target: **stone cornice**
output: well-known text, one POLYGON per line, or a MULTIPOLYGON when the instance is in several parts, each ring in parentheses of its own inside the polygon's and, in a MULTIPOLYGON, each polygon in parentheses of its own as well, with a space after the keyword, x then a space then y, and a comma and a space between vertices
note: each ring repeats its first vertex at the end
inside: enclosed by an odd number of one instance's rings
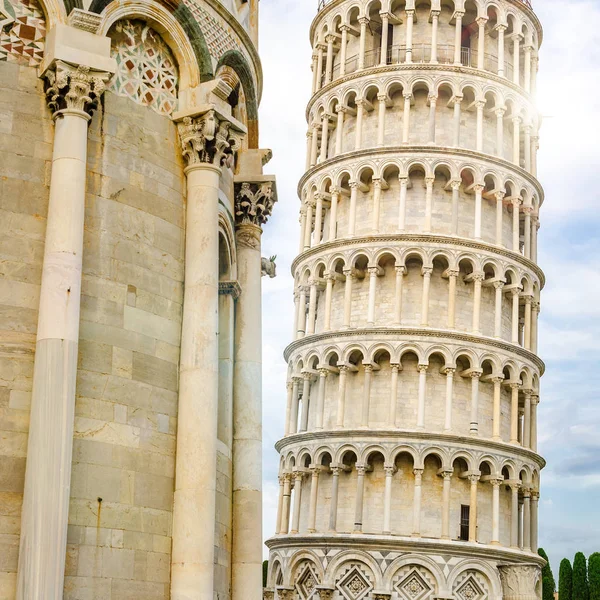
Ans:
POLYGON ((251 56, 256 75, 256 85, 257 103, 259 104, 261 99, 263 87, 263 77, 262 66, 259 54, 252 40, 247 32, 233 14, 218 0, 205 0, 207 4, 221 16, 240 38, 251 56))
POLYGON ((440 64, 416 63, 406 64, 402 63, 393 65, 375 66, 356 71, 335 79, 330 83, 324 86, 312 95, 307 104, 306 115, 307 120, 313 106, 322 96, 341 85, 365 77, 369 78, 381 74, 400 72, 427 71, 440 71, 444 73, 455 73, 475 77, 502 85, 519 94, 529 103, 533 110, 537 112, 536 104, 533 97, 520 86, 505 78, 488 71, 482 71, 474 67, 456 66, 449 64, 440 64))
POLYGON ((378 234, 347 238, 342 238, 322 243, 303 252, 294 259, 291 266, 292 276, 300 264, 308 258, 318 255, 322 252, 330 251, 335 252, 347 247, 360 246, 371 243, 405 242, 411 244, 418 244, 429 243, 433 245, 447 244, 475 250, 485 251, 502 256, 519 264, 535 273, 539 280, 541 290, 545 285, 545 275, 539 266, 519 253, 493 245, 466 238, 438 235, 416 234, 378 234))
POLYGON ((343 330, 307 335, 303 338, 294 341, 287 346, 284 351, 284 357, 287 362, 292 353, 306 345, 317 343, 331 343, 331 339, 338 338, 367 337, 371 339, 378 339, 382 337, 389 336, 398 338, 402 336, 414 341, 416 337, 431 338, 444 338, 448 340, 463 342, 471 344, 479 344, 502 350, 509 354, 515 354, 532 363, 538 368, 540 376, 544 374, 545 364, 537 355, 519 346, 493 338, 446 330, 424 328, 391 326, 387 325, 380 328, 366 328, 343 330))
POLYGON ((311 168, 300 178, 297 189, 299 198, 303 197, 301 193, 304 184, 319 171, 326 170, 347 160, 355 164, 359 158, 379 157, 386 158, 390 155, 409 156, 413 159, 419 152, 428 155, 440 155, 444 156, 451 155, 451 159, 457 156, 462 158, 467 157, 482 161, 486 163, 496 165, 511 172, 515 172, 530 183, 536 190, 539 196, 541 206, 544 200, 544 191, 539 181, 524 169, 507 160, 491 155, 461 148, 455 148, 440 146, 406 145, 398 146, 376 147, 346 152, 329 159, 311 168))
POLYGON ((293 434, 278 440, 275 444, 275 448, 280 454, 291 445, 298 444, 303 446, 310 441, 338 441, 342 444, 358 440, 373 444, 381 444, 392 443, 401 444, 403 440, 413 441, 427 441, 438 444, 449 443, 461 448, 474 447, 485 452, 495 451, 503 455, 517 456, 538 465, 542 470, 546 465, 546 461, 538 454, 526 448, 485 438, 424 431, 397 429, 337 429, 333 430, 312 431, 293 434), (386 438, 392 438, 388 442, 386 438))
POLYGON ((429 553, 449 554, 469 558, 475 556, 509 564, 522 563, 529 564, 534 563, 542 567, 546 562, 536 554, 506 547, 461 541, 408 537, 392 535, 375 535, 335 533, 328 534, 320 533, 303 533, 299 535, 279 535, 268 539, 265 543, 270 550, 275 550, 285 548, 308 548, 313 549, 321 545, 330 548, 338 546, 345 549, 359 549, 363 551, 367 549, 412 552, 419 551, 429 553))
MULTIPOLYGON (((538 34, 539 46, 541 46, 543 39, 543 28, 535 12, 524 3, 519 0, 503 0, 514 7, 524 11, 529 17, 535 25, 538 34)), ((309 35, 310 35, 309 42, 311 45, 314 38, 315 29, 323 16, 328 14, 334 7, 338 7, 347 0, 330 0, 317 14, 311 23, 309 35)))

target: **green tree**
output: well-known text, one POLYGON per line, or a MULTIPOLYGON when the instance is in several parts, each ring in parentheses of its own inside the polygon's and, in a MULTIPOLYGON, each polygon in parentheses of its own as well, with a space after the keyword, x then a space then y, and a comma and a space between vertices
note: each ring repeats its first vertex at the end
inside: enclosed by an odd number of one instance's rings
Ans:
POLYGON ((588 560, 588 571, 589 593, 590 600, 600 600, 600 553, 596 552, 591 555, 588 560))
POLYGON ((582 552, 578 552, 575 556, 573 564, 573 571, 572 600, 589 600, 589 591, 587 575, 587 562, 585 556, 582 552))
POLYGON ((538 548, 538 554, 547 561, 542 570, 542 600, 554 600, 554 594, 556 590, 556 585, 548 557, 543 548, 538 548))
POLYGON ((559 574, 559 600, 572 600, 573 574, 570 561, 565 557, 560 563, 559 574))
POLYGON ((268 560, 264 560, 262 565, 263 575, 263 587, 266 587, 267 585, 268 564, 268 560))

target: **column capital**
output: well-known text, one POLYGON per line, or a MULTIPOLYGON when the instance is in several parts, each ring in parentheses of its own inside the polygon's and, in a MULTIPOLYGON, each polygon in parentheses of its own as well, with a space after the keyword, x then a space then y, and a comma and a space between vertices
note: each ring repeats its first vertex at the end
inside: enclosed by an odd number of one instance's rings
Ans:
POLYGON ((486 22, 487 23, 489 19, 486 15, 486 17, 478 17, 476 20, 477 23, 480 27, 485 26, 486 22))
POLYGON ((366 467, 367 466, 363 465, 356 464, 355 467, 357 471, 358 476, 364 476, 366 471, 366 467))
POLYGON ((401 266, 395 266, 395 270, 396 274, 398 274, 405 275, 407 271, 405 266, 403 265, 399 265, 401 266))
POLYGON ((272 213, 273 207, 277 199, 277 193, 276 184, 273 178, 246 178, 235 181, 234 185, 235 199, 235 206, 234 210, 235 216, 236 228, 246 225, 252 225, 260 227, 265 224, 272 213))
POLYGON ((456 278, 458 277, 460 273, 459 269, 448 269, 446 272, 449 278, 456 278))
POLYGON ((485 186, 482 184, 476 183, 478 184, 474 184, 472 189, 477 193, 481 193, 485 190, 485 186))
POLYGON ((426 185, 426 187, 430 186, 434 186, 433 185, 435 181, 435 177, 431 176, 427 176, 424 180, 426 185))
POLYGON ((507 112, 507 107, 505 106, 501 106, 503 107, 498 107, 494 109, 494 110, 496 117, 501 118, 503 118, 506 112, 507 112))
POLYGON ((453 18, 456 19, 460 18, 461 20, 464 16, 466 11, 456 10, 453 15, 453 18))
POLYGON ((496 191, 494 195, 497 201, 502 202, 504 200, 506 193, 504 190, 498 190, 500 191, 496 191))
POLYGON ((481 475, 477 473, 470 473, 467 477, 471 484, 475 484, 478 483, 481 477, 481 475))
POLYGON ((366 26, 370 21, 370 19, 368 17, 364 16, 358 18, 358 21, 360 25, 364 25, 366 26))
POLYGON ((337 36, 334 34, 329 34, 325 36, 325 40, 327 44, 334 44, 337 40, 337 36))
POLYGON ((402 368, 400 364, 395 363, 391 363, 390 366, 393 374, 394 373, 398 373, 402 368))
POLYGON ((430 12, 430 16, 433 18, 439 18, 440 14, 441 14, 441 10, 431 10, 430 12))
POLYGON ((232 280, 230 281, 219 281, 219 295, 231 295, 235 301, 241 294, 241 287, 237 281, 232 280))
POLYGON ((322 367, 318 369, 320 377, 325 378, 329 376, 330 372, 330 370, 329 369, 325 367, 322 367))
POLYGON ((423 276, 431 276, 433 271, 433 267, 429 266, 423 266, 421 270, 422 277, 423 276))
POLYGON ((72 65, 56 59, 52 68, 46 70, 43 76, 46 81, 46 98, 49 107, 56 117, 66 111, 74 111, 89 119, 96 108, 100 97, 106 89, 106 85, 112 74, 106 71, 98 71, 84 65, 72 65))
POLYGON ((420 479, 422 477, 424 470, 423 468, 414 468, 413 470, 413 474, 415 477, 420 479))
POLYGON ((456 372, 456 368, 454 367, 447 367, 449 368, 444 368, 443 373, 448 376, 454 376, 456 372))
POLYGON ((462 180, 451 180, 450 183, 451 188, 453 191, 457 191, 459 190, 461 185, 462 185, 462 180))
POLYGON ((180 139, 182 154, 186 161, 188 167, 209 164, 218 168, 227 163, 232 166, 234 153, 240 149, 242 139, 245 134, 245 128, 234 120, 223 115, 212 106, 200 114, 184 116, 177 124, 180 139))
POLYGON ((504 483, 504 478, 500 477, 493 477, 488 480, 488 482, 494 487, 498 487, 504 483))
POLYGON ((503 377, 505 376, 495 376, 497 377, 492 377, 490 381, 495 384, 501 385, 505 378, 503 377))
POLYGON ((509 25, 500 23, 501 24, 497 24, 494 28, 495 31, 500 32, 505 32, 508 28, 508 26, 509 25))
POLYGON ((496 290, 501 289, 503 289, 505 282, 503 281, 495 281, 493 284, 493 286, 496 290))
POLYGON ((390 477, 394 475, 394 474, 397 470, 395 466, 393 465, 384 465, 384 469, 385 475, 390 477))
POLYGON ((453 470, 443 470, 440 474, 444 480, 451 480, 451 477, 452 479, 454 473, 453 470))
POLYGON ((425 372, 428 370, 429 366, 428 364, 418 364, 417 367, 418 372, 420 373, 425 372))
POLYGON ((332 600, 335 592, 335 589, 326 586, 318 585, 316 589, 317 596, 319 600, 332 600))
POLYGON ((485 279, 485 273, 483 272, 476 272, 472 273, 471 277, 473 281, 483 282, 485 279))

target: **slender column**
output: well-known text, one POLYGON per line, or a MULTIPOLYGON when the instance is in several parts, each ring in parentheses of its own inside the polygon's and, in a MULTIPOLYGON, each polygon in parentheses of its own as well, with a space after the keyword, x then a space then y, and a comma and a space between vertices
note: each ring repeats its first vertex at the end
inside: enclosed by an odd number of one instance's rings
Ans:
POLYGON ((531 438, 531 390, 524 390, 524 411, 523 434, 523 446, 526 448, 530 448, 531 438))
POLYGON ((331 200, 329 220, 329 230, 328 241, 332 241, 336 239, 337 235, 337 208, 339 200, 340 194, 339 188, 331 188, 331 200))
POLYGON ((525 305, 524 316, 525 316, 524 331, 524 347, 527 351, 531 349, 531 335, 532 307, 533 297, 529 295, 524 296, 525 305))
POLYGON ((300 220, 301 232, 299 242, 299 254, 303 252, 305 248, 304 249, 304 244, 306 236, 307 222, 307 210, 306 203, 303 203, 300 212, 300 220))
POLYGON ((406 10, 406 50, 405 63, 408 64, 412 63, 412 55, 413 33, 413 29, 415 10, 406 10))
POLYGON ((500 529, 500 487, 504 479, 497 478, 499 479, 491 479, 490 483, 492 486, 492 534, 491 545, 499 545, 500 543, 499 535, 500 529))
POLYGON ((315 166, 317 162, 318 152, 318 143, 319 137, 318 132, 319 124, 314 122, 311 126, 312 128, 311 147, 310 164, 311 168, 315 166))
POLYGON ((365 63, 365 56, 366 34, 366 27, 370 20, 366 17, 361 17, 358 19, 360 26, 359 53, 358 66, 359 71, 360 70, 364 69, 365 63))
POLYGON ((429 366, 425 364, 419 364, 417 368, 419 373, 418 399, 417 418, 417 429, 424 429, 425 425, 425 409, 426 387, 426 374, 429 366))
MULTIPOLYGON (((171 596, 175 599, 212 600, 214 580, 214 560, 216 499, 215 494, 217 446, 217 427, 219 392, 218 369, 218 288, 219 239, 218 208, 221 163, 227 151, 232 152, 239 148, 240 134, 210 109, 201 116, 184 118, 178 125, 183 155, 187 162, 187 191, 185 283, 183 309, 178 409, 179 416, 176 454, 171 575, 171 596), (216 123, 220 134, 218 139, 208 140, 201 134, 210 123, 216 123), (225 141, 231 137, 237 138, 233 146, 225 141)), ((260 429, 260 357, 259 353, 258 390, 252 387, 247 390, 252 413, 257 403, 260 429)), ((256 331, 254 326, 248 331, 251 344, 260 343, 260 250, 257 269, 258 287, 258 338, 253 337, 256 331)), ((252 469, 252 483, 261 486, 261 456, 256 457, 252 445, 252 458, 258 465, 252 469)), ((239 373, 234 366, 234 447, 236 442, 235 421, 236 396, 239 391, 239 373)), ((248 548, 255 549, 255 535, 261 536, 260 523, 252 530, 248 548)), ((248 263, 255 264, 253 253, 243 256, 244 278, 248 263)), ((257 585, 254 570, 248 569, 252 589, 257 585)), ((260 236, 260 226, 250 225, 251 235, 260 236)), ((251 308, 256 300, 256 290, 249 289, 251 308)), ((253 501, 249 511, 254 512, 256 499, 260 503, 260 491, 253 501)), ((239 335, 235 332, 236 349, 239 335)))
POLYGON ((442 500, 442 530, 441 539, 450 539, 449 523, 450 521, 450 508, 451 486, 451 481, 453 474, 452 470, 442 472, 443 481, 442 500))
POLYGON ((387 64, 388 35, 389 21, 389 13, 384 12, 380 12, 380 16, 382 23, 381 41, 380 52, 380 65, 383 66, 387 64))
POLYGON ((378 94, 378 120, 377 143, 378 146, 382 146, 384 143, 385 131, 385 127, 386 105, 388 98, 386 94, 378 94))
POLYGON ((458 66, 462 64, 461 56, 462 48, 462 25, 463 17, 465 13, 461 11, 455 11, 454 15, 455 19, 455 37, 454 60, 454 64, 458 66))
POLYGON ((531 340, 531 352, 537 353, 538 324, 538 317, 540 310, 540 302, 532 302, 532 322, 531 329, 532 327, 531 340))
POLYGON ((323 87, 323 68, 324 48, 322 43, 318 43, 317 46, 317 91, 323 87))
POLYGON ((312 147, 313 131, 311 126, 306 134, 307 139, 306 160, 305 166, 305 170, 309 170, 312 165, 312 159, 311 161, 312 151, 312 147))
POLYGON ((478 489, 478 482, 480 478, 480 474, 472 474, 468 476, 470 483, 470 502, 469 525, 469 542, 477 542, 477 511, 478 489))
POLYGON ((535 452, 537 452, 537 407, 539 403, 539 396, 534 394, 531 398, 531 422, 530 426, 531 430, 530 437, 530 449, 535 452))
POLYGON ((498 74, 501 78, 505 76, 505 51, 504 34, 507 28, 507 25, 497 25, 496 29, 498 36, 498 74))
POLYGON ((373 205, 372 228, 374 233, 379 233, 380 221, 380 211, 381 197, 382 181, 378 178, 373 178, 373 205))
POLYGON ((364 368, 364 381, 362 407, 361 428, 368 428, 369 422, 371 388, 371 384, 373 369, 373 365, 367 363, 364 368))
POLYGON ((531 125, 525 125, 523 129, 524 139, 524 166, 525 170, 531 173, 532 169, 532 146, 531 133, 532 129, 531 125))
POLYGON ((460 147, 461 116, 461 105, 463 97, 461 96, 457 96, 453 98, 454 103, 453 108, 453 131, 454 129, 453 143, 454 147, 460 147))
POLYGON ((306 226, 304 232, 304 250, 308 250, 311 246, 312 233, 313 223, 313 214, 315 206, 312 199, 306 202, 306 226))
POLYGON ((341 469, 338 467, 331 467, 332 477, 331 499, 330 504, 329 527, 329 532, 335 532, 337 527, 337 510, 338 506, 339 484, 339 474, 341 469))
POLYGON ((495 377, 491 379, 494 387, 493 396, 493 412, 492 435, 492 439, 495 441, 502 441, 500 433, 501 411, 501 387, 504 377, 495 377))
POLYGON ((518 548, 522 549, 524 548, 523 539, 523 502, 522 498, 519 498, 518 511, 518 548))
POLYGON ((537 263, 537 240, 538 232, 540 225, 539 217, 535 216, 532 220, 532 227, 531 250, 531 260, 537 263))
POLYGON ((481 229, 482 225, 482 193, 484 189, 484 185, 474 185, 475 197, 475 212, 474 237, 477 239, 481 239, 482 235, 481 229))
POLYGON ((336 39, 335 35, 328 35, 325 37, 327 46, 325 76, 325 85, 329 84, 332 80, 333 58, 333 46, 336 39))
POLYGON ((282 515, 280 529, 280 534, 287 535, 289 531, 289 523, 291 504, 290 505, 291 495, 291 485, 292 473, 284 473, 283 478, 284 482, 282 515))
POLYGON ((428 144, 436 144, 436 116, 437 96, 433 95, 429 95, 429 130, 428 137, 429 137, 428 144))
POLYGON ((445 413, 445 417, 444 432, 450 432, 452 429, 452 416, 453 394, 453 386, 454 376, 456 369, 454 368, 446 368, 444 372, 445 372, 446 376, 446 390, 445 413))
POLYGON ((538 492, 532 491, 531 494, 531 504, 530 508, 531 514, 530 519, 531 523, 530 544, 532 553, 537 553, 538 549, 538 516, 539 494, 538 492))
POLYGON ((332 298, 332 294, 333 286, 335 279, 335 274, 331 273, 327 273, 325 277, 326 281, 325 302, 324 329, 325 333, 331 330, 331 320, 332 298))
POLYGON ((303 472, 299 471, 295 471, 293 477, 294 475, 294 500, 292 524, 291 534, 298 534, 299 530, 300 516, 301 505, 302 487, 303 472))
POLYGON ((479 412, 478 408, 479 402, 479 381, 482 374, 480 371, 472 371, 470 377, 471 375, 471 411, 470 434, 476 436, 478 435, 478 430, 479 412))
POLYGON ((323 195, 317 192, 316 197, 315 221, 314 240, 314 244, 312 245, 317 245, 321 243, 322 234, 323 212, 323 195))
POLYGON ((478 60, 477 67, 480 71, 485 69, 485 26, 488 20, 488 17, 480 17, 476 20, 478 27, 478 60))
POLYGON ((520 289, 516 288, 510 289, 512 296, 512 326, 511 341, 514 345, 519 343, 519 307, 520 289))
POLYGON ((539 136, 534 133, 531 138, 531 174, 535 177, 537 177, 537 152, 539 148, 539 136))
POLYGON ((297 433, 298 427, 298 419, 299 397, 299 387, 300 381, 302 381, 301 377, 294 376, 292 379, 293 386, 292 393, 292 408, 290 416, 289 431, 290 434, 294 434, 297 433))
MULTIPOLYGON (((233 411, 232 550, 232 600, 259 600, 262 589, 262 343, 261 237, 262 227, 270 217, 276 197, 272 181, 264 180, 260 182, 235 183, 236 244, 237 250, 237 277, 243 292, 236 302, 235 335, 235 356, 233 390, 233 411)), ((200 417, 204 418, 204 405, 199 409, 200 417)), ((189 455, 184 452, 182 460, 186 461, 189 455)), ((199 539, 198 543, 205 545, 206 540, 199 539)), ((203 388, 204 381, 196 391, 203 388)))
POLYGON ((355 509, 354 532, 357 533, 362 533, 363 517, 364 486, 365 469, 366 470, 364 465, 356 465, 357 477, 355 503, 355 509))
POLYGON ((401 368, 399 364, 391 364, 391 391, 390 395, 389 416, 388 420, 390 427, 395 428, 396 426, 396 412, 398 392, 398 377, 400 369, 401 368))
POLYGON ((317 503, 318 495, 318 487, 320 471, 320 467, 316 466, 311 466, 311 489, 309 509, 308 529, 308 533, 316 533, 316 528, 317 503))
POLYGON ((422 315, 421 324, 424 326, 428 326, 429 294, 431 276, 434 269, 431 267, 422 267, 423 283, 422 294, 422 298, 421 317, 422 315))
POLYGON ((539 61, 537 54, 532 57, 532 69, 531 84, 531 88, 530 92, 533 97, 535 97, 537 89, 537 76, 539 61))
POLYGON ((522 37, 520 34, 515 34, 513 37, 513 83, 520 86, 520 44, 522 37))
POLYGON ((359 183, 356 181, 352 181, 350 184, 351 191, 350 200, 350 212, 349 216, 348 237, 354 236, 355 232, 356 217, 357 203, 358 187, 359 183))
POLYGON ((356 110, 355 139, 355 150, 360 150, 362 145, 362 131, 363 127, 364 105, 364 101, 361 99, 357 99, 356 102, 357 109, 356 110))
POLYGON ((391 510, 392 488, 392 478, 395 471, 395 466, 384 466, 385 476, 384 506, 383 529, 383 535, 391 535, 391 510))
POLYGON ((300 427, 300 432, 305 432, 308 428, 308 420, 310 404, 310 386, 312 375, 306 372, 302 373, 303 381, 302 404, 302 411, 300 427))
POLYGON ((495 306, 494 329, 494 337, 501 340, 502 334, 501 328, 502 324, 502 298, 503 294, 504 282, 500 281, 497 281, 493 283, 495 291, 495 306))
POLYGON ((299 292, 298 315, 297 319, 298 325, 296 339, 300 339, 304 337, 306 330, 306 286, 299 286, 299 292))
POLYGON ((437 52, 438 48, 438 30, 440 11, 438 10, 432 10, 430 14, 431 14, 431 24, 432 22, 431 31, 431 64, 437 64, 438 62, 437 52))
POLYGON ((352 283, 355 276, 352 271, 352 269, 344 269, 345 281, 344 309, 344 319, 343 328, 347 330, 350 326, 351 320, 352 296, 352 283))
POLYGON ((414 477, 413 504, 413 530, 412 537, 420 537, 421 535, 420 519, 421 515, 422 487, 422 479, 423 469, 417 468, 413 469, 414 477))
MULTIPOLYGON (((20 600, 38 599, 59 600, 63 595, 71 473, 80 314, 88 133, 88 122, 111 74, 91 71, 85 66, 72 66, 59 61, 43 74, 48 87, 46 92, 55 125, 48 210, 40 294, 23 502, 21 514, 21 528, 16 597, 20 600)), ((215 368, 218 360, 218 348, 214 355, 215 368)))
POLYGON ((503 158, 504 156, 504 116, 506 112, 506 108, 502 107, 495 110, 495 113, 497 121, 497 132, 496 139, 497 137, 496 148, 496 156, 503 158))
POLYGON ((343 137, 343 132, 344 124, 346 109, 344 106, 338 104, 336 107, 337 119, 336 131, 335 150, 335 154, 336 156, 342 153, 343 137))
POLYGON ((527 93, 530 93, 531 89, 531 80, 532 54, 533 46, 528 43, 524 48, 524 88, 527 93))
POLYGON ((317 298, 317 282, 315 279, 311 279, 308 281, 310 290, 309 295, 309 307, 306 331, 306 335, 311 335, 315 333, 316 310, 317 298))
POLYGON ((399 209, 399 216, 398 227, 400 231, 404 231, 406 227, 405 220, 406 222, 406 201, 407 197, 408 177, 404 176, 399 177, 400 186, 399 209))
POLYGON ((293 386, 293 382, 291 380, 286 383, 287 398, 286 401, 286 412, 284 428, 284 436, 289 435, 292 409, 294 398, 293 392, 294 392, 293 386))
POLYGON ((394 321, 395 326, 401 324, 402 307, 403 285, 403 278, 406 272, 406 268, 403 266, 396 266, 395 269, 396 276, 395 283, 395 290, 394 313, 395 316, 394 321))
POLYGON ((513 548, 519 548, 519 491, 520 485, 515 482, 510 482, 511 496, 511 518, 510 541, 510 546, 513 548))
POLYGON ((327 158, 328 154, 329 132, 329 124, 330 114, 324 113, 322 117, 321 128, 321 139, 320 158, 320 162, 324 162, 327 158))
POLYGON ((338 394, 337 417, 336 427, 339 429, 343 428, 344 423, 345 407, 346 385, 347 375, 349 367, 345 365, 339 365, 339 383, 338 394))
POLYGON ((495 193, 496 205, 496 224, 495 241, 496 245, 503 247, 503 203, 505 195, 505 191, 500 191, 495 193))
POLYGON ((292 337, 293 340, 297 339, 298 324, 299 302, 300 295, 298 290, 296 289, 293 294, 294 300, 294 317, 292 337))
POLYGON ((432 228, 433 195, 433 189, 435 178, 433 177, 425 177, 426 191, 425 216, 424 232, 431 232, 432 228))
POLYGON ((512 225, 513 233, 513 244, 512 251, 519 253, 520 251, 520 208, 519 208, 522 203, 521 198, 517 197, 512 197, 513 215, 513 221, 512 225))
POLYGON ((326 380, 329 374, 329 370, 325 368, 321 368, 319 371, 319 383, 317 403, 317 408, 315 430, 322 430, 324 421, 324 410, 325 394, 326 380))
POLYGON ((410 111, 412 94, 404 94, 404 99, 403 122, 403 129, 402 144, 409 144, 410 118, 410 111))
POLYGON ((375 304, 376 294, 377 280, 379 269, 378 267, 368 267, 369 281, 368 313, 367 320, 368 325, 373 326, 375 323, 375 304))
POLYGON ((474 287, 474 305, 472 319, 472 332, 477 335, 481 334, 480 327, 481 303, 481 295, 482 285, 485 275, 482 273, 476 273, 473 275, 474 287))
POLYGON ((511 436, 510 443, 515 445, 519 445, 518 436, 519 410, 518 394, 521 385, 518 383, 510 383, 509 386, 511 390, 511 436))
POLYGON ((455 329, 456 298, 456 291, 457 279, 459 275, 459 271, 451 269, 452 270, 448 270, 449 283, 448 290, 448 329, 455 329))
POLYGON ((346 74, 346 63, 347 49, 349 25, 340 25, 341 35, 340 60, 340 78, 346 74))
POLYGON ((452 198, 451 231, 452 235, 458 235, 459 206, 459 197, 460 187, 462 182, 459 180, 453 180, 450 182, 452 191, 452 198))
POLYGON ((278 506, 277 510, 276 523, 276 529, 275 534, 278 535, 281 533, 281 524, 283 511, 284 491, 284 478, 281 474, 278 478, 279 486, 278 506))
POLYGON ((520 127, 522 122, 521 118, 517 116, 513 118, 513 162, 516 166, 520 166, 520 127))
POLYGON ((312 84, 312 92, 313 94, 317 92, 319 88, 319 78, 320 74, 318 68, 318 53, 313 51, 312 58, 312 67, 311 65, 313 77, 312 84))
POLYGON ((485 101, 476 101, 477 119, 477 127, 476 144, 476 148, 478 152, 483 152, 483 130, 485 101))
POLYGON ((523 549, 531 552, 531 490, 524 488, 523 493, 523 549))

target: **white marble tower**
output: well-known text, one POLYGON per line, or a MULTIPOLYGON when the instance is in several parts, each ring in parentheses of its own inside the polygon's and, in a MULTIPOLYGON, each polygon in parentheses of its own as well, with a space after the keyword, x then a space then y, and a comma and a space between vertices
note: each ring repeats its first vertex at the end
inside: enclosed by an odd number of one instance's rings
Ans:
POLYGON ((537 356, 537 319, 544 276, 536 263, 537 234, 543 191, 536 177, 539 119, 534 103, 541 26, 528 0, 332 0, 320 4, 310 32, 313 49, 313 93, 308 106, 307 169, 298 186, 302 204, 299 254, 293 264, 296 315, 293 340, 284 353, 289 365, 286 432, 276 446, 281 455, 279 508, 275 535, 268 542, 270 558, 266 599, 400 600, 534 598, 541 596, 537 511, 542 460, 537 451, 536 417, 543 363, 537 356))

